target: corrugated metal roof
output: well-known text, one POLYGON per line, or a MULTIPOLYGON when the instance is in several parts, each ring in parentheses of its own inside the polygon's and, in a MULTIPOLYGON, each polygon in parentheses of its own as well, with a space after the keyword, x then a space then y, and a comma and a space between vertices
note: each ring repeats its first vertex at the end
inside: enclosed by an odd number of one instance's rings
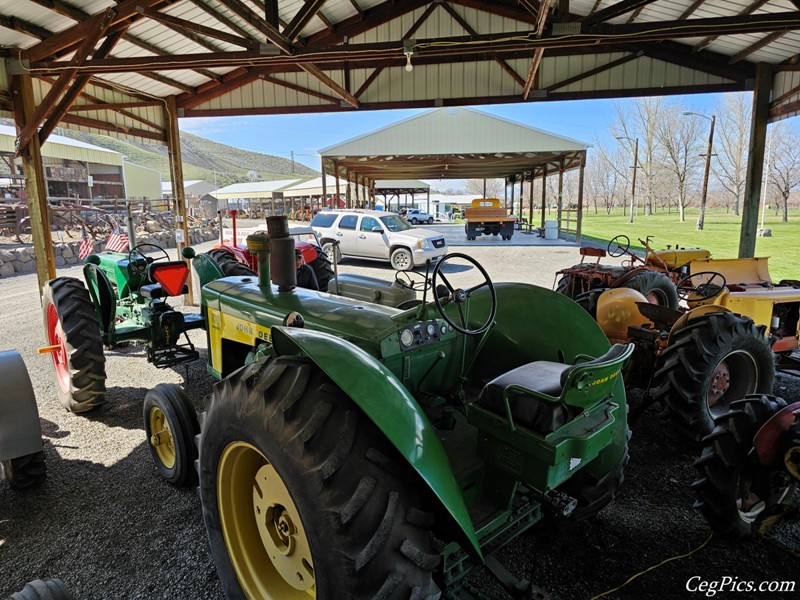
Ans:
MULTIPOLYGON (((352 0, 327 0, 302 28, 293 56, 313 52, 358 50, 364 44, 381 44, 388 54, 371 54, 366 48, 356 60, 318 58, 315 63, 324 76, 309 75, 273 52, 253 49, 204 33, 193 32, 135 13, 132 24, 106 60, 138 59, 142 74, 118 71, 95 74, 96 85, 86 86, 105 103, 113 93, 119 103, 175 95, 184 116, 208 116, 351 110, 353 103, 364 109, 480 104, 521 101, 534 50, 523 43, 513 52, 494 46, 474 56, 465 51, 494 34, 506 42, 534 38, 535 15, 516 2, 352 0), (450 45, 464 51, 434 59, 430 52, 450 45), (170 66, 195 54, 204 56, 200 64, 170 66), (412 44, 412 72, 405 72, 405 45, 412 44), (117 90, 98 92, 103 81, 117 90), (154 64, 154 59, 169 59, 170 65, 154 64)), ((632 43, 624 30, 617 37, 590 39, 599 34, 585 28, 564 47, 547 49, 531 86, 529 101, 717 91, 747 91, 759 60, 778 66, 778 73, 789 71, 800 59, 800 9, 791 0, 769 0, 741 20, 751 26, 761 17, 780 14, 783 23, 761 25, 759 30, 732 34, 719 27, 715 35, 681 38, 680 27, 666 28, 661 25, 681 18, 695 0, 656 0, 636 9, 631 9, 604 21, 619 28, 648 25, 659 39, 632 43), (781 28, 788 22, 788 33, 768 37, 772 27, 781 28), (585 47, 567 47, 580 38, 585 47)), ((124 6, 111 0, 63 0, 50 9, 40 0, 0 0, 0 47, 28 50, 112 6, 124 6)), ((198 26, 247 39, 276 51, 259 28, 265 5, 259 0, 240 0, 250 13, 242 14, 218 0, 161 0, 151 8, 198 26)), ((123 110, 69 113, 66 125, 88 131, 110 130, 112 134, 135 139, 165 140, 160 108, 132 106, 123 110)), ((702 24, 706 20, 747 15, 754 0, 704 0, 683 23, 702 24)), ((557 36, 556 27, 576 27, 585 16, 621 5, 617 0, 571 0, 569 23, 546 23, 545 36, 557 36)), ((282 30, 307 3, 302 0, 283 0, 278 4, 282 30)), ((787 100, 772 107, 774 116, 786 116, 800 110, 787 100)), ((788 77, 777 77, 773 97, 782 97, 792 89, 781 87, 788 77)), ((4 63, 0 68, 0 90, 9 91, 4 63)), ((37 99, 42 99, 51 85, 42 81, 36 88, 37 99)), ((0 115, 11 116, 7 98, 0 98, 0 115)), ((69 58, 74 46, 58 58, 69 58)))
MULTIPOLYGON (((56 134, 50 136, 42 147, 42 157, 88 162, 109 165, 122 165, 123 155, 115 151, 56 134)), ((15 127, 0 124, 0 152, 14 154, 17 133, 15 127)))
POLYGON ((438 154, 476 154, 510 152, 555 152, 585 150, 590 145, 474 109, 452 107, 432 110, 319 151, 322 156, 330 157, 343 156, 356 156, 438 154))
POLYGON ((232 199, 239 198, 243 199, 252 198, 266 198, 271 197, 273 193, 281 190, 298 182, 298 178, 288 180, 264 181, 240 183, 229 185, 211 192, 217 199, 232 199))

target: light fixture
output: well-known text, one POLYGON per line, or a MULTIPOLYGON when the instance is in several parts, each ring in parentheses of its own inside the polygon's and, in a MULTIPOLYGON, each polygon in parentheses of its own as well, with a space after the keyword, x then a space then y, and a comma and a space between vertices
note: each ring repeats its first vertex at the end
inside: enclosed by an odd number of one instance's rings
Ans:
POLYGON ((404 53, 406 57, 406 61, 405 70, 410 73, 413 69, 413 65, 411 62, 411 57, 413 53, 413 51, 405 51, 404 53))

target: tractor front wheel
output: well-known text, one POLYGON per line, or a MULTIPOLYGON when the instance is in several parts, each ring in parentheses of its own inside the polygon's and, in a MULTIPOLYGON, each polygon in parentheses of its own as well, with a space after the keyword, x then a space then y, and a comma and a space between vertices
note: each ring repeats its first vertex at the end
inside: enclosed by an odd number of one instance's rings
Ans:
POLYGON ((318 598, 439 598, 439 590, 431 578, 440 556, 432 550, 428 528, 433 517, 419 509, 415 484, 403 459, 357 406, 308 359, 295 357, 265 358, 245 367, 215 385, 208 411, 201 417, 202 433, 199 439, 200 493, 205 523, 216 568, 228 597, 279 600, 318 598))
POLYGON ((146 393, 143 407, 145 431, 151 454, 161 477, 170 484, 178 486, 196 484, 196 473, 194 464, 197 454, 194 438, 200 432, 196 413, 183 389, 179 385, 162 383, 146 393))
POLYGON ((646 297, 650 303, 668 307, 677 310, 679 307, 679 299, 675 285, 669 277, 664 274, 657 271, 642 271, 624 282, 621 287, 629 288, 639 292, 646 297))
POLYGON ((665 403, 670 412, 671 423, 679 433, 698 442, 712 431, 715 418, 726 412, 731 402, 752 393, 772 393, 775 373, 775 359, 767 340, 750 318, 727 312, 720 312, 699 316, 671 336, 668 347, 663 351, 663 365, 654 378, 654 398, 665 403))
POLYGON ((93 409, 102 403, 105 395, 105 360, 99 322, 90 296, 82 282, 75 278, 61 277, 47 282, 44 287, 42 299, 44 325, 46 340, 52 349, 51 354, 56 381, 56 390, 59 400, 70 412, 79 413, 93 409))
POLYGON ((693 486, 697 499, 694 506, 717 533, 729 538, 746 538, 754 534, 754 526, 762 514, 769 514, 779 505, 791 502, 795 485, 775 476, 775 469, 761 465, 753 449, 755 434, 770 417, 786 405, 784 399, 763 395, 753 395, 731 403, 730 410, 719 417, 711 434, 704 439, 702 452, 695 464, 698 474, 693 486))

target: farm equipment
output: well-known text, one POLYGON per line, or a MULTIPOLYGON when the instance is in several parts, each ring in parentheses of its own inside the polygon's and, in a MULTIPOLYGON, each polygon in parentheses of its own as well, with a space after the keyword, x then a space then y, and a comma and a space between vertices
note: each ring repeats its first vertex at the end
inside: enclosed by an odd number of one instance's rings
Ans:
POLYGON ((633 351, 629 345, 611 345, 593 320, 565 296, 527 284, 494 283, 480 264, 464 254, 450 254, 426 272, 422 302, 406 310, 293 287, 293 244, 283 219, 270 217, 268 233, 248 236, 248 249, 258 260, 258 277, 219 277, 211 258, 199 254, 194 264, 202 284, 202 310, 208 321, 209 371, 218 380, 197 426, 186 417, 188 401, 179 386, 160 384, 145 401, 160 410, 151 434, 174 440, 163 452, 162 474, 174 482, 193 482, 192 465, 196 459, 203 513, 218 574, 229 597, 271 598, 398 597, 472 597, 464 576, 482 562, 515 597, 534 597, 539 588, 511 576, 492 554, 537 523, 546 511, 567 522, 592 517, 615 497, 628 457, 627 409, 620 369, 633 351), (465 289, 451 282, 454 261, 461 261, 482 275, 480 284, 465 289), (522 314, 548 314, 540 319, 518 318, 522 314))
POLYGON ((710 258, 710 253, 704 249, 668 248, 664 250, 653 250, 650 245, 651 237, 639 241, 645 248, 645 257, 642 258, 630 250, 630 239, 624 235, 617 235, 609 243, 606 250, 588 247, 580 247, 581 260, 579 264, 557 272, 556 277, 561 276, 555 287, 556 291, 576 300, 582 295, 597 290, 620 288, 627 288, 635 290, 643 294, 649 302, 678 309, 679 303, 675 287, 679 280, 687 275, 691 261, 710 258), (621 265, 602 265, 599 261, 607 256, 618 258, 626 255, 631 257, 621 265), (587 258, 595 258, 595 262, 587 262, 587 258))
POLYGON ((800 475, 800 403, 789 405, 782 398, 764 395, 751 395, 731 403, 727 411, 718 417, 712 433, 703 440, 702 452, 695 464, 698 474, 693 486, 697 499, 695 506, 715 532, 729 538, 746 538, 755 534, 770 539, 770 530, 792 512, 793 499, 800 475))
MULTIPOLYGON (((257 268, 257 259, 247 248, 240 245, 237 238, 237 210, 231 210, 232 224, 232 239, 228 240, 224 239, 223 229, 220 225, 220 242, 209 253, 222 269, 225 275, 254 275, 257 268)), ((292 234, 295 239, 295 246, 302 254, 304 262, 314 270, 320 289, 324 291, 328 290, 329 282, 334 279, 334 272, 327 254, 323 251, 314 231, 309 226, 292 230, 292 234), (313 243, 309 242, 313 238, 313 243)))
POLYGON ((21 489, 33 486, 41 482, 46 474, 45 456, 43 451, 42 434, 37 406, 30 378, 20 354, 16 351, 0 351, 0 379, 3 383, 4 392, 0 397, 0 470, 12 488, 21 489))
POLYGON ((631 289, 596 290, 579 300, 594 316, 611 341, 632 343, 637 347, 625 376, 627 385, 653 391, 649 398, 663 402, 669 410, 670 420, 678 431, 690 438, 699 441, 712 430, 714 418, 726 412, 730 402, 755 393, 771 393, 776 369, 796 372, 799 363, 793 353, 797 350, 800 315, 800 286, 795 282, 771 283, 766 258, 748 259, 702 259, 692 261, 687 268, 690 274, 679 282, 677 292, 686 303, 686 310, 676 310, 648 303, 643 295, 631 289))
MULTIPOLYGON (((189 269, 185 260, 172 261, 164 249, 153 244, 143 243, 133 247, 128 254, 108 251, 87 256, 83 269, 85 283, 76 278, 60 277, 45 283, 42 300, 44 327, 48 346, 39 350, 52 355, 58 398, 68 410, 76 413, 91 410, 104 401, 106 379, 104 347, 117 347, 138 339, 145 342, 148 361, 160 368, 175 366, 195 360, 199 356, 186 332, 205 326, 202 315, 179 312, 167 303, 167 299, 186 294, 189 269), (144 251, 155 251, 155 257, 145 255, 144 251)), ((195 253, 189 248, 183 252, 186 258, 191 258, 195 253)))
POLYGON ((508 211, 502 207, 500 199, 495 198, 473 199, 470 207, 465 209, 465 232, 468 240, 475 240, 478 235, 501 235, 503 240, 510 240, 513 234, 516 218, 508 215, 508 211))

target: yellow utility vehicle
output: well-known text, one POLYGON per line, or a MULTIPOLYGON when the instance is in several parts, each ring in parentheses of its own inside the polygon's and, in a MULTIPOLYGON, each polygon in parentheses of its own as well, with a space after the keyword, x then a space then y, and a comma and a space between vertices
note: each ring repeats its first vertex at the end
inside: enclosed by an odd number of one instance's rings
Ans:
POLYGON ((468 240, 475 240, 478 235, 501 235, 503 240, 511 240, 516 222, 516 217, 509 216, 506 208, 502 207, 500 200, 496 198, 472 199, 471 206, 465 210, 465 232, 468 240))

